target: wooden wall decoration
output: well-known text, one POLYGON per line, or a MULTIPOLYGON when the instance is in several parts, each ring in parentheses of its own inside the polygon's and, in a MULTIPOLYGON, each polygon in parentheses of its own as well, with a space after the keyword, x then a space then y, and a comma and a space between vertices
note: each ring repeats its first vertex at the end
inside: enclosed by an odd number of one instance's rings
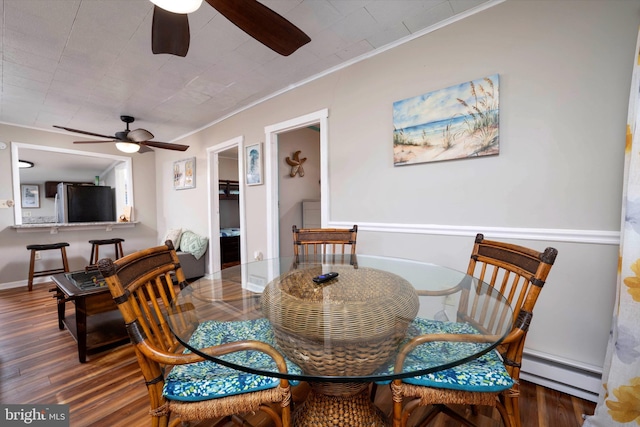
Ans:
POLYGON ((304 170, 302 166, 307 159, 307 158, 300 159, 299 156, 301 152, 300 149, 294 153, 292 157, 287 157, 286 160, 287 164, 291 166, 290 177, 295 177, 297 173, 300 177, 304 177, 304 170))

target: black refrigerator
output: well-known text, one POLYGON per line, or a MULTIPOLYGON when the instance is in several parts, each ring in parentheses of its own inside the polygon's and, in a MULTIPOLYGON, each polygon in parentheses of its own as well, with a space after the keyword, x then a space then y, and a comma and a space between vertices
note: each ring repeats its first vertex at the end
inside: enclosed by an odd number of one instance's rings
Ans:
POLYGON ((57 223, 86 222, 94 222, 115 221, 115 213, 114 192, 112 188, 107 186, 81 185, 76 185, 63 183, 59 183, 57 188, 56 201, 57 223))

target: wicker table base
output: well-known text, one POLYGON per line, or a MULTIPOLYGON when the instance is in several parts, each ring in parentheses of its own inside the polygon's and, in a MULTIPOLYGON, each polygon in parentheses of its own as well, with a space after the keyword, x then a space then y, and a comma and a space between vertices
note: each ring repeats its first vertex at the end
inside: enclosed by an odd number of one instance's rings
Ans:
MULTIPOLYGON (((305 401, 295 409, 293 416, 293 424, 297 427, 332 427, 337 426, 360 427, 390 427, 391 423, 380 409, 371 402, 368 389, 365 384, 344 384, 346 389, 357 388, 362 390, 353 395, 335 396, 322 393, 323 385, 311 383, 311 391, 305 401)), ((330 384, 334 387, 342 384, 330 384)))

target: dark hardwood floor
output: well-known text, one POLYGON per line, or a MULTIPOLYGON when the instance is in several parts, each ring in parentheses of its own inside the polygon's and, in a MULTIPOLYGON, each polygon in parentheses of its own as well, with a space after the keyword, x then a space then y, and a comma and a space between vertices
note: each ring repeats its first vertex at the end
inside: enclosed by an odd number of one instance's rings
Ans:
MULTIPOLYGON (((76 343, 67 330, 58 330, 56 302, 49 290, 53 284, 37 284, 31 293, 25 287, 0 291, 0 402, 22 404, 68 404, 70 408, 70 426, 75 427, 95 426, 124 427, 149 425, 147 394, 132 347, 128 344, 88 356, 87 363, 79 364, 76 343)), ((582 414, 592 414, 595 404, 523 381, 521 403, 523 427, 577 427, 582 425, 582 414)), ((480 411, 476 418, 481 427, 500 426, 497 414, 480 411)), ((389 393, 387 387, 379 387, 376 403, 389 414, 391 409, 389 393)), ((435 427, 459 427, 457 423, 441 416, 431 424, 435 427)), ((250 418, 252 425, 269 425, 264 417, 258 414, 250 418)), ((297 400, 304 398, 304 387, 295 390, 297 400)), ((196 424, 201 427, 210 427, 213 421, 196 424)), ((72 314, 73 304, 67 304, 67 313, 72 314)))

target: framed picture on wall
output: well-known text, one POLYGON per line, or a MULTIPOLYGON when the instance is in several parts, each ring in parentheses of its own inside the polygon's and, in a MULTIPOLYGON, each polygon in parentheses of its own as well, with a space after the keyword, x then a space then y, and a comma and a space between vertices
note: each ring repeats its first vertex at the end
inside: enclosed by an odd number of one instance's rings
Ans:
POLYGON ((21 208, 40 208, 39 187, 37 184, 21 184, 21 208))
POLYGON ((245 160, 246 182, 247 186, 260 185, 263 183, 262 172, 262 159, 261 143, 245 146, 245 160))
POLYGON ((393 103, 393 140, 394 166, 398 166, 466 158, 476 158, 484 156, 498 155, 500 150, 499 119, 500 108, 499 101, 499 73, 465 82, 393 103))
POLYGON ((173 177, 174 189, 179 190, 193 188, 195 188, 196 158, 194 157, 174 162, 173 169, 173 177))

